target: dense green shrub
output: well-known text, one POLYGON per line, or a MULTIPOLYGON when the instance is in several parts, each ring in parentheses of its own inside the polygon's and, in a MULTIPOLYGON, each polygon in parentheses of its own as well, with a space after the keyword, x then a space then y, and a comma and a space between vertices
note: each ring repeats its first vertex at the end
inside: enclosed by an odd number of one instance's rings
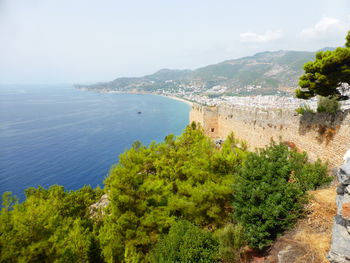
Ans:
POLYGON ((318 112, 324 112, 334 114, 339 111, 340 111, 340 104, 335 96, 331 97, 325 97, 319 96, 318 100, 317 111, 318 112))
POLYGON ((169 233, 160 240, 153 251, 154 263, 171 263, 175 262, 188 263, 198 263, 196 262, 207 263, 218 262, 217 254, 219 247, 219 243, 210 232, 203 231, 198 227, 185 220, 181 220, 171 227, 169 233))
POLYGON ((302 191, 305 192, 309 190, 314 190, 321 186, 329 184, 333 179, 332 177, 328 176, 328 168, 326 164, 323 164, 319 159, 315 162, 308 162, 308 158, 306 153, 299 153, 295 151, 289 151, 290 156, 289 157, 291 173, 289 178, 289 182, 295 182, 302 191))
POLYGON ((230 223, 226 225, 226 226, 215 231, 214 235, 219 242, 219 253, 218 251, 219 258, 225 262, 240 262, 240 250, 246 243, 243 226, 240 224, 234 224, 230 223))
POLYGON ((315 113, 315 112, 310 106, 306 105, 303 105, 301 106, 295 110, 297 113, 303 115, 308 112, 311 113, 315 113))
POLYGON ((249 153, 243 166, 238 171, 235 176, 233 187, 233 196, 234 218, 243 225, 248 242, 251 247, 259 248, 263 248, 271 244, 275 238, 285 230, 289 228, 301 214, 303 206, 306 200, 306 190, 314 188, 330 181, 326 172, 326 167, 320 164, 320 162, 313 164, 308 164, 306 154, 302 154, 288 149, 287 145, 271 143, 271 145, 255 153, 249 153))

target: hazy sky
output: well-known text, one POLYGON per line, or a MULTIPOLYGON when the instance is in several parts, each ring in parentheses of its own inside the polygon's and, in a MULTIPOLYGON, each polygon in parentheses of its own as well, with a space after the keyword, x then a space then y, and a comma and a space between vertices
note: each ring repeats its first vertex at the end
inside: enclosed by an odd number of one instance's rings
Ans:
POLYGON ((350 29, 350 0, 222 0, 122 0, 0 0, 0 83, 84 83, 110 80, 123 76, 138 76, 152 73, 162 68, 192 69, 225 60, 254 54, 261 51, 272 50, 316 50, 326 46, 339 46, 344 44, 346 32, 350 29))

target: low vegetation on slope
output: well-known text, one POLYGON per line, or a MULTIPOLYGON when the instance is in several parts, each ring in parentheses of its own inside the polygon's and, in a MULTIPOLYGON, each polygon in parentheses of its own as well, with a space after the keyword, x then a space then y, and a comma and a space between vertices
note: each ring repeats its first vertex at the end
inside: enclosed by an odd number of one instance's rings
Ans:
POLYGON ((0 262, 165 262, 239 262, 241 247, 248 245, 254 248, 264 249, 272 243, 275 238, 292 226, 301 215, 307 198, 306 192, 330 181, 326 166, 320 162, 310 163, 305 153, 299 153, 282 144, 273 143, 269 146, 256 152, 248 152, 245 144, 230 135, 219 149, 194 123, 187 127, 181 136, 168 135, 163 143, 152 143, 147 147, 138 142, 134 143, 131 149, 120 156, 119 163, 113 167, 105 181, 105 190, 86 187, 76 191, 64 191, 63 187, 54 186, 47 190, 30 188, 26 192, 26 200, 20 204, 9 194, 3 195, 3 204, 0 216, 0 262), (90 206, 101 198, 103 192, 108 194, 109 204, 100 216, 92 216, 90 206))
POLYGON ((336 187, 331 187, 309 192, 310 198, 305 208, 305 217, 298 221, 297 225, 277 239, 270 250, 268 255, 265 259, 265 263, 273 263, 278 261, 278 257, 282 261, 288 263, 301 263, 305 262, 316 263, 329 263, 329 261, 326 257, 330 249, 333 223, 337 208, 335 200, 336 200, 336 187))

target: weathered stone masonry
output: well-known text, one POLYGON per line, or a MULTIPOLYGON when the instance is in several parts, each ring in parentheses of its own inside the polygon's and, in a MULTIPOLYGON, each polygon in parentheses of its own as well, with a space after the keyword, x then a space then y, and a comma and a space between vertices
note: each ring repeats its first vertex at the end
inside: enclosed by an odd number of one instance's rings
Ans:
POLYGON ((345 162, 338 170, 337 176, 339 184, 337 190, 337 196, 336 200, 337 206, 337 214, 334 219, 334 222, 332 232, 332 238, 331 249, 328 255, 328 259, 329 259, 331 263, 350 263, 350 158, 344 158, 345 162))
POLYGON ((325 161, 329 161, 330 167, 336 167, 343 163, 342 157, 350 147, 350 116, 349 111, 337 114, 336 116, 329 115, 324 113, 320 114, 307 113, 302 116, 289 109, 266 109, 238 106, 226 106, 208 107, 196 104, 193 104, 190 116, 190 122, 194 121, 200 123, 203 127, 206 134, 213 138, 224 138, 233 131, 235 136, 248 142, 251 149, 262 147, 270 143, 271 140, 287 142, 291 145, 295 145, 299 149, 308 152, 309 157, 314 160, 319 158, 325 161))

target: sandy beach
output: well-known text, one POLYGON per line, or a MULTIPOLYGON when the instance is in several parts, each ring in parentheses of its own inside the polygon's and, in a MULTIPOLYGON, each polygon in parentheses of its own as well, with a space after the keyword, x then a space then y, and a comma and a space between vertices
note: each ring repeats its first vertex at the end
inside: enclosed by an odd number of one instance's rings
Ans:
POLYGON ((183 102, 191 106, 192 108, 193 103, 189 101, 182 98, 177 97, 173 96, 165 95, 154 94, 152 95, 157 95, 169 98, 183 102))
MULTIPOLYGON (((187 100, 179 97, 169 95, 165 95, 159 94, 148 92, 132 92, 116 91, 112 91, 108 90, 110 91, 103 91, 100 93, 109 93, 114 94, 112 93, 129 94, 147 94, 159 96, 165 97, 176 100, 180 101, 187 104, 192 107, 193 103, 193 102, 187 100)), ((82 90, 84 90, 83 88, 82 90)))

